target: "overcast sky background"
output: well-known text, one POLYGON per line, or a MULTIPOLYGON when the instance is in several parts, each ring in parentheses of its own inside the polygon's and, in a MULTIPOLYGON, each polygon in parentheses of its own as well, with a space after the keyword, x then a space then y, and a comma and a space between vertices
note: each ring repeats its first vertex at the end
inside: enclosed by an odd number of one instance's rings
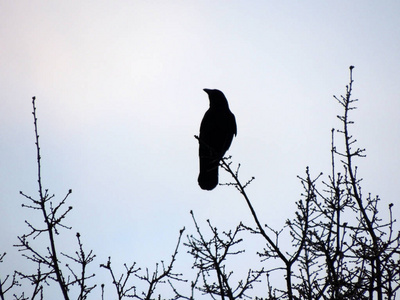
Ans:
MULTIPOLYGON (((221 186, 210 192, 201 190, 197 185, 198 167, 198 144, 193 136, 198 133, 200 122, 208 106, 208 99, 202 88, 218 88, 224 92, 237 121, 238 133, 228 153, 233 156, 233 165, 242 164, 240 174, 244 181, 255 175, 256 180, 249 186, 248 193, 263 222, 279 229, 293 213, 302 190, 297 175, 303 175, 307 165, 315 176, 322 171, 325 180, 330 171, 330 128, 341 126, 335 116, 342 111, 331 95, 344 94, 349 75, 348 66, 354 65, 354 98, 359 98, 358 109, 351 114, 356 123, 352 130, 361 147, 367 148, 367 158, 356 162, 360 165, 359 175, 364 177, 364 196, 369 192, 381 195, 384 214, 387 203, 395 202, 394 212, 399 216, 400 140, 400 1, 112 1, 0 1, 0 155, 1 159, 0 186, 0 252, 8 251, 0 276, 17 268, 30 268, 13 246, 17 241, 16 236, 28 232, 24 219, 40 222, 40 213, 21 208, 24 199, 18 191, 37 196, 36 163, 31 98, 36 95, 42 153, 42 183, 61 200, 70 188, 73 192, 68 201, 74 208, 65 223, 73 228, 71 232, 63 232, 58 249, 66 252, 75 250, 74 232, 80 231, 86 250, 93 249, 97 257, 92 269, 98 276, 95 282, 107 284, 111 293, 110 277, 96 266, 111 256, 115 266, 136 261, 140 267, 153 267, 156 261, 169 259, 181 228, 185 226, 187 234, 195 233, 189 212, 193 209, 202 227, 207 218, 222 229, 230 229, 241 221, 253 224, 243 199, 233 188, 221 186)), ((180 272, 190 268, 192 261, 183 246, 178 256, 180 272)), ((220 182, 230 181, 229 176, 221 171, 220 182)))

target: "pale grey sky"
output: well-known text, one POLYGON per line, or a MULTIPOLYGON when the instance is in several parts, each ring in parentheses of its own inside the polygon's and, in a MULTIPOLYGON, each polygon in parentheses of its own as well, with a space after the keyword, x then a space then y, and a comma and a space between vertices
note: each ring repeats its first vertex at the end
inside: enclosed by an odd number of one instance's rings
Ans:
MULTIPOLYGON (((1 1, 0 6, 0 99, 2 115, 0 119, 0 154, 2 158, 0 177, 0 224, 2 231, 0 250, 9 252, 1 269, 12 270, 14 266, 25 267, 26 261, 11 247, 27 229, 23 220, 35 218, 31 211, 21 208, 20 190, 34 196, 37 190, 34 138, 31 110, 31 97, 36 95, 43 161, 43 184, 60 199, 71 188, 70 204, 74 207, 66 222, 73 230, 64 234, 73 240, 75 231, 81 232, 85 249, 93 249, 97 256, 93 271, 99 276, 97 282, 111 283, 106 273, 96 267, 111 255, 116 264, 137 261, 139 265, 152 267, 156 261, 170 258, 179 230, 185 225, 188 233, 194 232, 189 212, 193 210, 202 225, 207 218, 223 229, 231 228, 241 221, 252 222, 241 196, 232 188, 218 187, 211 192, 202 191, 197 184, 198 163, 196 135, 204 113, 208 107, 208 99, 202 88, 218 88, 224 92, 237 121, 238 133, 229 151, 235 165, 240 162, 243 178, 257 177, 247 190, 263 221, 279 229, 295 209, 294 202, 300 198, 301 186, 295 175, 303 175, 307 165, 315 175, 322 171, 328 176, 330 169, 330 129, 341 125, 335 116, 341 112, 332 95, 344 94, 348 78, 348 67, 354 64, 354 97, 359 99, 359 109, 352 114, 356 124, 354 132, 362 147, 367 147, 367 158, 359 163, 366 193, 379 194, 386 204, 398 200, 400 132, 400 95, 399 91, 400 65, 400 3, 395 1, 131 1, 108 1, 1 1)), ((189 267, 191 261, 183 247, 179 258, 182 268, 189 267)), ((70 247, 68 241, 60 241, 60 247, 70 247)), ((221 171, 221 182, 230 179, 221 171)))

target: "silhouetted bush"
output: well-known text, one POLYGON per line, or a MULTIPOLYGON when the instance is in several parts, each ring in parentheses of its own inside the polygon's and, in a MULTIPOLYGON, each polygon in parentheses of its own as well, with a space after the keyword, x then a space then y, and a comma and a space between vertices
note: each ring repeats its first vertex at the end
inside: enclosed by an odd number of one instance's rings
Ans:
MULTIPOLYGON (((143 299, 194 299, 203 296, 214 299, 235 299, 250 298, 250 290, 257 286, 258 299, 394 299, 400 286, 400 232, 394 229, 393 204, 387 207, 389 218, 385 220, 379 213, 381 200, 378 196, 364 195, 355 160, 365 157, 365 150, 356 146, 356 140, 350 132, 353 122, 349 116, 357 101, 351 98, 353 83, 353 66, 351 66, 349 83, 344 96, 334 97, 344 111, 338 116, 342 129, 332 130, 331 167, 330 175, 323 181, 321 173, 314 177, 307 166, 304 176, 298 177, 303 187, 302 199, 296 202, 295 218, 288 219, 283 229, 275 230, 260 220, 246 192, 246 188, 254 178, 243 184, 239 178, 240 165, 232 171, 230 158, 221 159, 221 167, 232 176, 232 182, 224 184, 236 188, 245 200, 254 221, 253 225, 238 224, 234 230, 223 231, 213 226, 209 219, 207 233, 200 226, 191 210, 196 232, 187 235, 187 241, 183 243, 193 260, 192 268, 196 274, 193 279, 173 271, 184 230, 180 231, 176 247, 168 264, 161 261, 151 273, 148 268, 142 269, 135 264, 124 264, 125 272, 117 276, 112 269, 111 258, 99 266, 110 274, 110 285, 114 287, 118 299, 128 298, 143 299), (242 243, 250 234, 260 238, 266 246, 257 252, 260 259, 259 267, 255 269, 250 268, 243 274, 236 275, 234 280, 227 264, 233 257, 242 255, 245 249, 241 248, 242 243), (285 281, 285 288, 278 288, 269 275, 280 271, 285 281), (282 246, 279 242, 281 234, 289 233, 292 241, 291 245, 282 246), (160 294, 159 285, 169 287, 169 296, 160 294), (336 141, 338 135, 343 144, 343 151, 339 151, 336 141), (279 260, 281 267, 270 267, 271 260, 279 260), (182 292, 182 284, 189 288, 182 292)), ((104 297, 105 284, 95 285, 95 274, 87 274, 87 266, 95 260, 93 251, 84 251, 79 232, 76 234, 77 244, 75 254, 67 254, 57 249, 55 235, 66 234, 62 229, 70 229, 64 222, 72 207, 67 205, 67 200, 72 191, 68 191, 63 199, 56 201, 41 184, 41 160, 35 101, 33 96, 33 109, 38 171, 38 197, 32 197, 21 192, 27 202, 22 207, 36 211, 43 216, 44 226, 38 226, 27 220, 28 233, 19 236, 16 247, 28 262, 35 265, 36 272, 31 274, 17 269, 13 274, 0 278, 0 300, 13 293, 13 299, 45 299, 44 291, 48 286, 57 284, 64 299, 70 299, 73 289, 78 299, 87 299, 96 290, 104 297), (22 287, 23 291, 19 296, 12 291, 22 287)), ((4 252, 0 257, 0 264, 7 258, 4 252)))

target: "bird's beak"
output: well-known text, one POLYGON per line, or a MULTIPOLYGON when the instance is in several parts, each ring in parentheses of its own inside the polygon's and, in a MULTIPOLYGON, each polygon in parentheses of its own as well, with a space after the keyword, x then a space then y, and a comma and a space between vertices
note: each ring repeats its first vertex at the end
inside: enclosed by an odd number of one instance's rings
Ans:
POLYGON ((202 90, 205 91, 208 95, 211 90, 206 88, 202 90))

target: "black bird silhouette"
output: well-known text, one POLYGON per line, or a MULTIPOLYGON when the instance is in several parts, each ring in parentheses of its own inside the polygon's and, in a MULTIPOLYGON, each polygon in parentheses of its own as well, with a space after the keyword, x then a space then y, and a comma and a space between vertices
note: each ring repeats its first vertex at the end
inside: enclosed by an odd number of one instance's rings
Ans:
POLYGON ((218 183, 218 169, 220 161, 230 146, 234 135, 236 136, 237 130, 235 118, 234 114, 230 111, 227 99, 221 91, 216 89, 203 89, 209 95, 210 106, 203 118, 200 126, 199 147, 200 173, 199 172, 198 182, 200 187, 205 190, 211 190, 215 188, 218 183))

